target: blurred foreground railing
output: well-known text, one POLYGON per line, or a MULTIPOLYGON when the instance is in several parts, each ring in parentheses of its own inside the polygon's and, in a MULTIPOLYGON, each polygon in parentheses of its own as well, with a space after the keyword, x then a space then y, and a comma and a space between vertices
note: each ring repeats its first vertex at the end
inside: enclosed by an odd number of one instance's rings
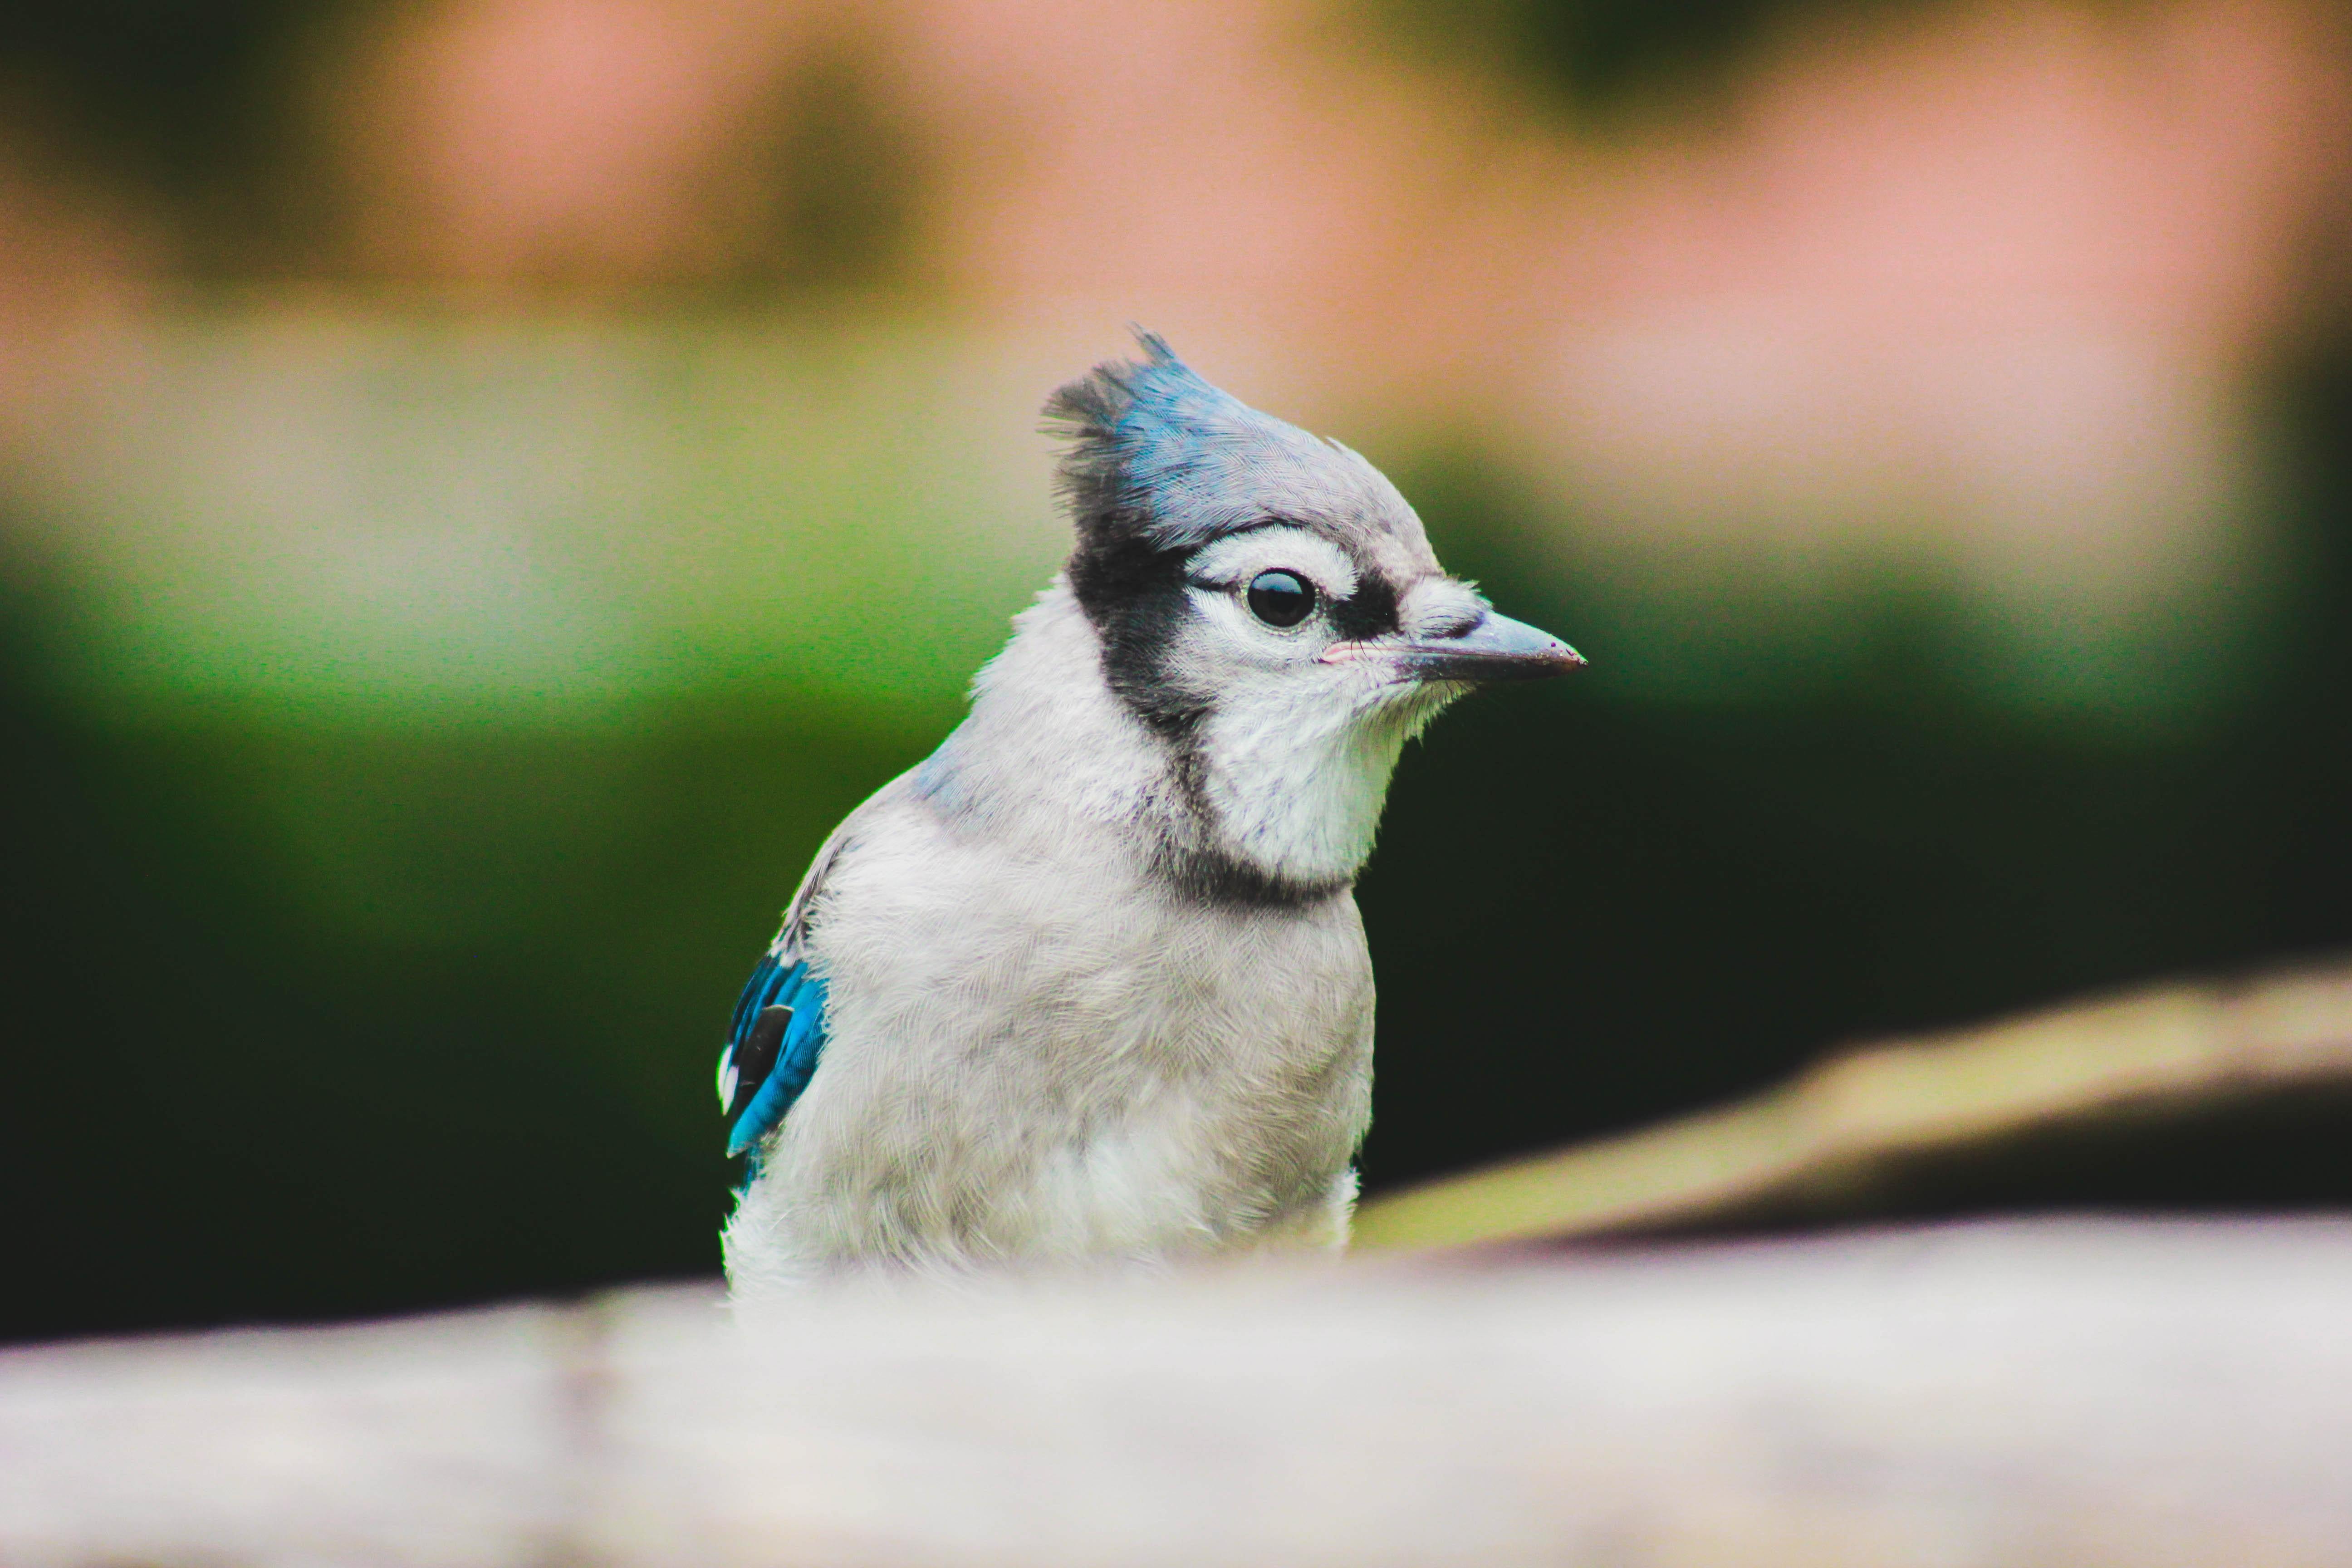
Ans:
POLYGON ((1360 1234, 1373 1247, 1518 1239, 1518 1248, 1223 1266, 1181 1275, 845 1285, 813 1293, 757 1340, 739 1333, 710 1290, 672 1289, 344 1329, 243 1331, 0 1352, 0 1568, 725 1568, 797 1564, 1154 1565, 1643 1564, 1647 1568, 2352 1567, 2352 1218, 2005 1221, 1773 1240, 1564 1247, 1554 1237, 1839 1215, 1923 1163, 2076 1129, 2352 1087, 2352 972, 2152 992, 1967 1034, 1855 1051, 1748 1107, 1412 1193, 1366 1209, 1360 1234))
POLYGON ((0 1561, 16 1568, 58 1565, 433 1565, 1117 1564, 1130 1565, 1635 1564, 1812 1568, 2352 1564, 2352 1223, 2017 1223, 1602 1257, 1234 1269, 1152 1283, 1094 1279, 946 1289, 843 1289, 811 1299, 778 1342, 751 1346, 704 1290, 629 1292, 570 1310, 530 1307, 351 1329, 245 1332, 16 1352, 0 1357, 0 1561))

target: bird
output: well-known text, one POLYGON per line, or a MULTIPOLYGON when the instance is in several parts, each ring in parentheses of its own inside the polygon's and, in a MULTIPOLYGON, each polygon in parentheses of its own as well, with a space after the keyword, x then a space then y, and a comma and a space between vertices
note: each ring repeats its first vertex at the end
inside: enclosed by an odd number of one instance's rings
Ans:
POLYGON ((1371 1104, 1375 978, 1354 893, 1402 749, 1445 706, 1478 684, 1562 675, 1586 662, 1568 643, 1496 612, 1472 584, 1445 574, 1404 496, 1357 452, 1251 408, 1195 374, 1157 334, 1138 331, 1139 358, 1107 361, 1051 396, 1044 428, 1063 443, 1055 486, 1076 531, 1072 554, 973 680, 968 713, 932 754, 857 807, 822 845, 736 1005, 717 1076, 730 1154, 748 1158, 722 1238, 732 1299, 755 1310, 822 1279, 871 1268, 957 1277, 1007 1267, 1126 1262, 1163 1268, 1217 1254, 1345 1246, 1371 1104))

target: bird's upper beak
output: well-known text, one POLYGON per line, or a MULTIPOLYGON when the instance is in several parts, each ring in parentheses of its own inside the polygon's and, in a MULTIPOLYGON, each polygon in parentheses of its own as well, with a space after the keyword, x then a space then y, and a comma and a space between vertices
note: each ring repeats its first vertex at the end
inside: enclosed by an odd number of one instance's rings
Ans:
POLYGON ((1565 642, 1538 628, 1488 610, 1459 634, 1392 642, 1345 643, 1335 645, 1321 657, 1329 663, 1372 657, 1393 660, 1402 673, 1423 681, 1487 682, 1554 677, 1587 664, 1587 660, 1565 642))

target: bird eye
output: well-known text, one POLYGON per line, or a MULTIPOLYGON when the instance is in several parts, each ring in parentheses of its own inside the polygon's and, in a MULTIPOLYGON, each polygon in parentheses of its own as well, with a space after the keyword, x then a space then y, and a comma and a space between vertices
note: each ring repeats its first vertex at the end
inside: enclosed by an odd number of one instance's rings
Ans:
POLYGON ((1250 609, 1260 620, 1277 627, 1293 627, 1304 620, 1315 607, 1316 594, 1313 586, 1291 572, 1276 570, 1260 573, 1249 584, 1246 597, 1250 609))

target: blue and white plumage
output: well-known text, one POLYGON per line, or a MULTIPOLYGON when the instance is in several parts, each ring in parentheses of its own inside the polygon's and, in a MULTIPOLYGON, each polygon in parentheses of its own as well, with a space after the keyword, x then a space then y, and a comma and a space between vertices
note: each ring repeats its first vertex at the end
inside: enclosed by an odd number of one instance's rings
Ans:
POLYGON ((1404 742, 1474 681, 1559 673, 1582 661, 1558 639, 1502 617, 1438 566, 1412 510, 1355 453, 1255 412, 1204 382, 1149 335, 1141 362, 1107 364, 1056 395, 1046 415, 1069 445, 1060 474, 1078 539, 1069 563, 975 681, 971 713, 930 758, 857 808, 821 850, 738 1008, 719 1077, 731 1150, 753 1160, 724 1239, 737 1302, 754 1306, 816 1273, 866 1262, 951 1270, 1010 1259, 1162 1258, 1251 1247, 1341 1244, 1356 1190, 1351 1161, 1369 1121, 1374 987, 1351 883, 1369 853, 1391 773, 1404 742))

